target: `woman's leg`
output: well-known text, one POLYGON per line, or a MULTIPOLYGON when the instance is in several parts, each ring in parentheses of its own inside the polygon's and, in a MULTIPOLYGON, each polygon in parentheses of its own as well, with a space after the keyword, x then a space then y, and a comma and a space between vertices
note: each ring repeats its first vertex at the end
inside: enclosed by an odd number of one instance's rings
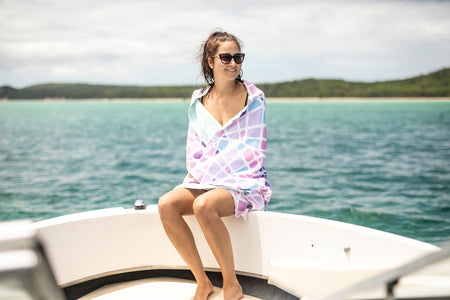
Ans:
POLYGON ((223 277, 223 296, 225 300, 232 300, 241 299, 243 295, 242 289, 236 277, 231 240, 227 229, 221 218, 227 216, 233 215, 235 210, 234 207, 234 200, 230 193, 223 189, 215 189, 197 196, 193 203, 193 211, 201 227, 207 241, 221 269, 223 277))
POLYGON ((158 204, 159 212, 162 223, 167 235, 180 255, 191 270, 197 282, 197 289, 194 299, 207 299, 208 295, 213 292, 213 286, 206 274, 191 231, 182 216, 193 214, 193 204, 195 199, 205 191, 193 190, 179 188, 171 191, 163 195, 159 200, 158 204))

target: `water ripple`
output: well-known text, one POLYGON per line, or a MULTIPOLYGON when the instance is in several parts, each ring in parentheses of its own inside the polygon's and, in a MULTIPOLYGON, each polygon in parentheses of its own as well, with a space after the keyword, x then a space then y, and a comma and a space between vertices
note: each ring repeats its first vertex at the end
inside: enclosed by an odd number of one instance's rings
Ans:
MULTIPOLYGON (((273 190, 273 197, 269 206, 270 210, 315 216, 367 226, 431 242, 440 242, 450 239, 450 102, 379 102, 366 102, 268 103, 268 148, 266 165, 273 190)), ((0 102, 0 220, 27 218, 37 220, 81 211, 119 206, 131 207, 136 199, 143 199, 149 204, 156 204, 158 197, 181 182, 186 174, 185 165, 185 147, 187 124, 187 103, 138 101, 105 103, 92 101, 84 102, 68 101, 64 103, 34 102, 0 102)))

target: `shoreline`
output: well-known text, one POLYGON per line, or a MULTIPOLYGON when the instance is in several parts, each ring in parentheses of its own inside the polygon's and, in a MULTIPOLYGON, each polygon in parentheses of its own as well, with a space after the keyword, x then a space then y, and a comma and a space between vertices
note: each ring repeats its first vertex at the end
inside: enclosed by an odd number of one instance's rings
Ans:
MULTIPOLYGON (((439 102, 446 102, 450 101, 450 97, 266 97, 266 102, 369 102, 373 101, 384 102, 411 102, 415 101, 422 102, 426 101, 439 102)), ((0 99, 0 102, 24 102, 28 101, 43 102, 63 102, 67 101, 88 102, 94 101, 101 102, 129 102, 133 101, 176 102, 189 102, 190 98, 86 98, 44 98, 42 99, 0 99)))
POLYGON ((429 101, 447 102, 450 101, 450 97, 270 97, 266 98, 267 102, 369 102, 374 101, 383 102, 396 102, 429 101))

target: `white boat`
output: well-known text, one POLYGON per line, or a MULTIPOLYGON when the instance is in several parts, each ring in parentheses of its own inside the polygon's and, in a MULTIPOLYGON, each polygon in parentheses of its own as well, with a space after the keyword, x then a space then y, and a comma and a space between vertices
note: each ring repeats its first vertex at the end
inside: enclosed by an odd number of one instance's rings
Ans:
MULTIPOLYGON (((356 225, 312 217, 271 212, 250 212, 247 221, 233 216, 223 219, 231 235, 237 273, 247 299, 395 299, 450 299, 450 250, 412 239, 356 225)), ((191 299, 195 292, 196 285, 190 272, 166 236, 161 224, 156 204, 142 209, 115 208, 91 211, 64 216, 37 222, 7 222, 0 225, 0 299, 95 299, 100 300, 123 299, 191 299)), ((204 264, 216 290, 208 299, 215 299, 220 293, 221 279, 220 270, 194 217, 188 216, 186 220, 192 229, 204 264)))

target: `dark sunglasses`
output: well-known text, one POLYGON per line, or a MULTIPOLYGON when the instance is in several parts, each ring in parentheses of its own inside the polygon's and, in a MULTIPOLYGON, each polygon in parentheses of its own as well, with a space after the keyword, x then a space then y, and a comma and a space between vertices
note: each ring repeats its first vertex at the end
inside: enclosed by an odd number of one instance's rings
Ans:
POLYGON ((229 64, 231 61, 231 59, 234 59, 235 63, 238 64, 242 64, 242 63, 244 60, 245 54, 243 53, 237 53, 233 55, 232 55, 228 53, 223 53, 215 56, 212 57, 214 57, 219 56, 220 60, 223 64, 229 64))

